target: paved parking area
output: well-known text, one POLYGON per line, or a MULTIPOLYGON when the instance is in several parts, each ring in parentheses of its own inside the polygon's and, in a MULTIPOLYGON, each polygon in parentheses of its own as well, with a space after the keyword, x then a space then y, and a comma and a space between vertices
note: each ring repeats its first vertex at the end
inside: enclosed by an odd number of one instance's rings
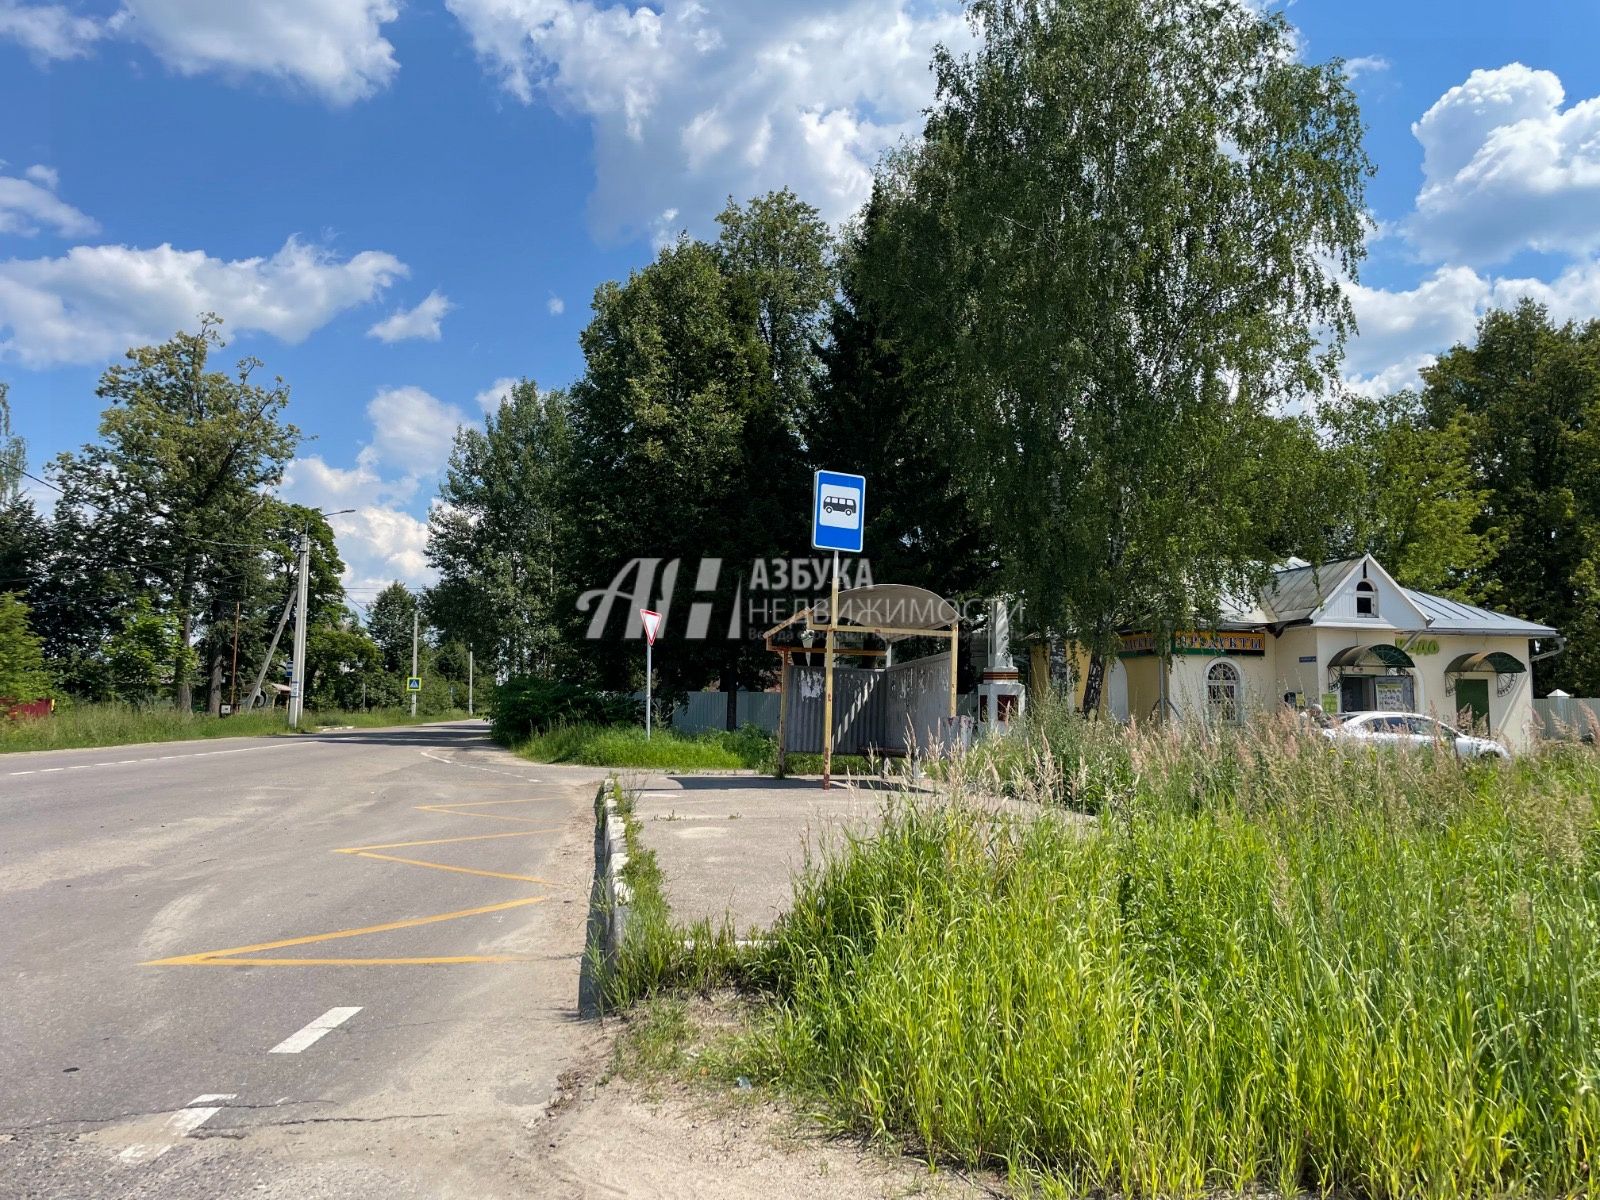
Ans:
POLYGON ((670 776, 631 781, 639 788, 638 812, 645 846, 655 851, 663 872, 665 895, 676 919, 686 923, 730 917, 738 933, 769 926, 791 905, 793 880, 822 849, 873 831, 897 793, 862 784, 840 785, 824 792, 816 779, 771 779, 756 777, 670 776))

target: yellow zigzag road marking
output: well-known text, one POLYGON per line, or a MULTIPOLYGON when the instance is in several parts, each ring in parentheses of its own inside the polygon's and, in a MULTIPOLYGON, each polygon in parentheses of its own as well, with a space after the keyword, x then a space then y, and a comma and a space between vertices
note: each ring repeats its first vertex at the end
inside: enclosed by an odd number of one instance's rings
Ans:
MULTIPOLYGON (((250 957, 261 952, 385 932, 508 910, 545 902, 548 896, 534 896, 441 914, 410 918, 368 926, 154 960, 141 964, 150 966, 386 966, 516 962, 529 960, 518 955, 474 955, 376 958, 250 957)), ((559 831, 559 826, 531 830, 382 844, 335 849, 337 853, 445 871, 554 886, 547 880, 532 876, 504 873, 375 853, 384 850, 528 836, 559 831)), ((533 823, 534 819, 503 814, 463 811, 481 807, 533 803, 532 799, 413 806, 420 811, 533 823)))

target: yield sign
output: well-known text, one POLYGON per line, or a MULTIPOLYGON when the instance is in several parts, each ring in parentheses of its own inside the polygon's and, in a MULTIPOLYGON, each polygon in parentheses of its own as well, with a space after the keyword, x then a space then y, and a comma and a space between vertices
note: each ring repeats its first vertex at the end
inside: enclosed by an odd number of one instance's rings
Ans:
POLYGON ((640 615, 648 643, 652 645, 656 639, 662 620, 661 613, 646 609, 640 609, 640 615))

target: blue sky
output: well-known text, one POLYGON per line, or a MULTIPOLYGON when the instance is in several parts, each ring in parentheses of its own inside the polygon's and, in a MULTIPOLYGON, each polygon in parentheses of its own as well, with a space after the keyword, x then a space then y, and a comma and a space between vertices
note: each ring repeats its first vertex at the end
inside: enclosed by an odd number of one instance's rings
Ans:
MULTIPOLYGON (((932 44, 967 37, 955 0, 657 0, 652 8, 568 0, 280 0, 273 6, 203 0, 0 0, 0 369, 34 465, 94 437, 97 375, 132 342, 161 339, 207 308, 226 317, 232 356, 253 353, 293 385, 292 419, 310 435, 284 489, 294 500, 359 511, 334 521, 354 589, 396 578, 425 584, 424 520, 455 425, 476 419, 510 376, 564 385, 582 366, 577 341, 594 287, 642 263, 677 228, 706 233, 723 199, 788 185, 839 221, 861 201, 881 150, 917 129, 932 44)), ((1432 355, 1467 336, 1484 308, 1532 292, 1565 318, 1600 314, 1600 2, 1297 0, 1286 8, 1309 59, 1350 59, 1379 173, 1368 194, 1376 228, 1354 301, 1363 327, 1346 364, 1352 385, 1376 392, 1406 385, 1432 355)))

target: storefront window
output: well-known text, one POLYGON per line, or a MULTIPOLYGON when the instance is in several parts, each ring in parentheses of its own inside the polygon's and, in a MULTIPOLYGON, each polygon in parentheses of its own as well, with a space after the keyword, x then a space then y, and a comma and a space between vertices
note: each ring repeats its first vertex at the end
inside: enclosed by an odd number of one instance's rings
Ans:
POLYGON ((1213 719, 1226 724, 1238 724, 1241 718, 1241 682, 1239 673, 1231 663, 1218 662, 1211 665, 1207 673, 1207 695, 1209 710, 1213 719))

